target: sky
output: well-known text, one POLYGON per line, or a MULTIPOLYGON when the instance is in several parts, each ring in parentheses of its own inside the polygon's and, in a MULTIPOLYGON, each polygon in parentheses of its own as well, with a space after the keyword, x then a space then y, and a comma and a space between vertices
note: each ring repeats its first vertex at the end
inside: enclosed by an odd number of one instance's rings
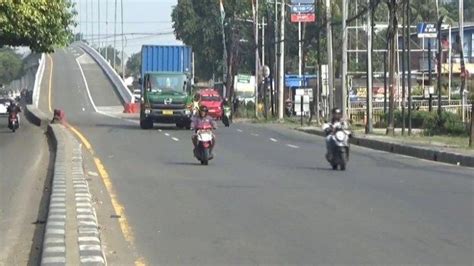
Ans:
MULTIPOLYGON (((124 39, 125 53, 128 55, 139 52, 143 44, 181 44, 174 37, 171 19, 171 14, 173 6, 177 4, 177 0, 123 0, 124 24, 123 30, 126 35, 124 39)), ((74 0, 78 14, 76 20, 78 24, 75 31, 76 32, 82 31, 88 37, 93 33, 96 39, 99 31, 99 13, 100 15, 100 32, 102 36, 106 36, 111 35, 110 38, 102 40, 101 45, 113 45, 114 21, 115 0, 74 0), (108 25, 106 28, 106 18, 107 17, 108 25), (100 5, 100 13, 98 11, 100 5)), ((121 34, 121 14, 120 12, 121 0, 117 0, 117 34, 121 34)), ((117 36, 117 49, 121 50, 122 40, 122 36, 117 36)), ((97 44, 97 39, 92 43, 97 44)))

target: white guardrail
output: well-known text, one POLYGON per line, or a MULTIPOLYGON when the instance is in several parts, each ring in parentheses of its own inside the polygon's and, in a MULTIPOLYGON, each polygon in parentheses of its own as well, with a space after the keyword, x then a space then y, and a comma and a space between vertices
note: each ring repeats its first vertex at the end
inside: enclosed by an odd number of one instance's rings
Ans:
POLYGON ((46 57, 44 53, 43 53, 40 58, 38 68, 36 72, 35 78, 32 95, 32 104, 37 108, 38 108, 41 85, 45 68, 45 59, 46 57))
POLYGON ((134 98, 132 94, 122 79, 99 52, 85 43, 81 42, 77 42, 76 44, 91 56, 98 64, 105 73, 114 86, 121 97, 123 103, 134 103, 134 98))

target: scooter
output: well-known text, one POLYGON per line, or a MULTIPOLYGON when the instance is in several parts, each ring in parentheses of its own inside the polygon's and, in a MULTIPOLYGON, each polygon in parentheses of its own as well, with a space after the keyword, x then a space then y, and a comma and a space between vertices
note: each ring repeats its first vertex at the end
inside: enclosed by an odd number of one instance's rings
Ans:
POLYGON ((344 129, 341 123, 335 123, 334 125, 326 124, 324 125, 323 129, 330 138, 330 151, 328 151, 328 156, 326 158, 331 165, 333 170, 337 170, 339 166, 342 171, 346 170, 347 164, 349 159, 350 147, 349 139, 351 136, 351 131, 344 129))
POLYGON ((12 113, 9 115, 8 122, 8 128, 12 130, 12 132, 14 132, 19 128, 19 124, 18 117, 17 113, 12 113))
POLYGON ((201 126, 201 127, 197 129, 197 144, 195 149, 194 150, 194 156, 200 161, 202 165, 208 165, 208 162, 213 159, 213 155, 210 152, 213 146, 214 142, 214 137, 212 125, 211 125, 206 124, 201 126))
POLYGON ((231 122, 231 108, 228 106, 224 106, 224 115, 222 119, 222 121, 225 127, 229 127, 231 122))

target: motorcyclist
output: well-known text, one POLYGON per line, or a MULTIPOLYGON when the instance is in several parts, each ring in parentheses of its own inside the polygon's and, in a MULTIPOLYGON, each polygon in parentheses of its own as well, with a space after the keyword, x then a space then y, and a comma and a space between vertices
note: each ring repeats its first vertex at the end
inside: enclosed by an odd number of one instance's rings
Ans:
POLYGON ((10 117, 11 115, 16 114, 17 116, 17 121, 19 126, 20 124, 20 117, 17 114, 21 112, 21 110, 19 106, 15 103, 16 102, 12 100, 11 99, 10 104, 7 108, 7 112, 9 116, 9 123, 10 121, 10 117))
MULTIPOLYGON (((191 128, 193 131, 192 141, 194 146, 194 148, 196 148, 198 143, 197 136, 197 131, 200 127, 201 124, 207 123, 211 124, 213 129, 217 129, 217 125, 215 121, 212 117, 208 115, 209 109, 205 106, 200 106, 198 114, 193 116, 191 122, 191 128)), ((212 151, 215 144, 215 138, 213 138, 213 142, 211 147, 210 150, 211 155, 212 155, 212 151)))
POLYGON ((326 142, 327 152, 326 157, 329 161, 332 157, 332 148, 333 142, 332 133, 334 133, 336 124, 346 130, 350 129, 348 124, 343 118, 342 110, 339 108, 333 108, 332 111, 332 115, 330 123, 326 123, 323 127, 323 129, 326 135, 326 142))

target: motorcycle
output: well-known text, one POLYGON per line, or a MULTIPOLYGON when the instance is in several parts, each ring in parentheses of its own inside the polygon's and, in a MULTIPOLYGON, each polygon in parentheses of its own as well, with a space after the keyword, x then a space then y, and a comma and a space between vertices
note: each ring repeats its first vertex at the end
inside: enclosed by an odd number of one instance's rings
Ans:
POLYGON ((214 138, 213 129, 212 125, 208 124, 207 124, 200 126, 197 130, 197 144, 195 149, 194 150, 194 156, 200 161, 202 165, 208 165, 208 162, 213 159, 213 155, 210 152, 213 146, 214 142, 214 138))
POLYGON ((19 123, 17 113, 12 113, 9 115, 8 122, 8 128, 12 130, 12 132, 15 132, 19 127, 19 123))
POLYGON ((325 124, 323 128, 326 134, 330 138, 330 142, 328 154, 327 158, 326 158, 331 165, 333 170, 337 170, 339 165, 340 170, 346 170, 347 164, 349 159, 350 147, 349 139, 353 134, 348 130, 343 127, 342 123, 338 122, 333 125, 329 124, 325 124))
POLYGON ((225 127, 229 127, 231 122, 231 108, 228 106, 224 106, 224 114, 222 119, 223 125, 224 123, 225 127))

